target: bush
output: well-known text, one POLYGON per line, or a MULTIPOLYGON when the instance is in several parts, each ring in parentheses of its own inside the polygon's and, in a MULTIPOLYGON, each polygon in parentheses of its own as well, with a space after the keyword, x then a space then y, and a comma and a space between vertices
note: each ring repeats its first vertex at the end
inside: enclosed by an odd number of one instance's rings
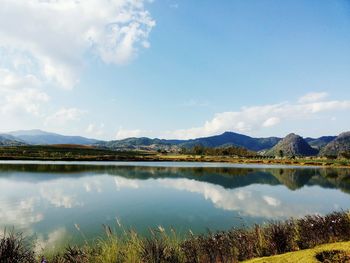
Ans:
POLYGON ((264 233, 267 243, 267 248, 269 255, 279 254, 291 251, 295 251, 297 249, 297 245, 295 241, 296 237, 296 227, 294 221, 290 220, 283 223, 278 222, 276 223, 272 223, 267 227, 265 228, 264 233))
POLYGON ((5 229, 3 236, 0 236, 0 263, 32 263, 36 262, 35 255, 33 248, 33 245, 31 241, 23 237, 22 233, 15 233, 13 230, 7 233, 5 229))
POLYGON ((298 220, 298 227, 299 237, 298 244, 301 249, 311 248, 317 245, 332 242, 341 241, 345 241, 350 239, 350 223, 349 216, 344 212, 334 212, 323 217, 318 215, 312 216, 307 216, 303 218, 298 220))

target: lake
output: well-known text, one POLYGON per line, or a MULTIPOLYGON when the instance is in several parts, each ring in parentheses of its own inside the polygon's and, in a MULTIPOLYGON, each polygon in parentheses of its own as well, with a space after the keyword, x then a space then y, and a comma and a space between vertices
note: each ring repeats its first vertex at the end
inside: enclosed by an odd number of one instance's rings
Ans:
POLYGON ((103 235, 102 224, 109 225, 119 231, 118 222, 126 229, 131 228, 146 236, 151 228, 161 226, 167 229, 173 228, 179 233, 186 233, 190 230, 195 233, 202 233, 211 230, 223 230, 241 226, 313 214, 324 214, 337 210, 346 210, 350 208, 350 169, 305 167, 275 166, 199 163, 150 163, 132 162, 122 163, 118 162, 100 163, 88 162, 84 163, 52 162, 0 162, 0 231, 13 227, 29 235, 35 235, 42 248, 52 248, 71 243, 78 243, 103 235))

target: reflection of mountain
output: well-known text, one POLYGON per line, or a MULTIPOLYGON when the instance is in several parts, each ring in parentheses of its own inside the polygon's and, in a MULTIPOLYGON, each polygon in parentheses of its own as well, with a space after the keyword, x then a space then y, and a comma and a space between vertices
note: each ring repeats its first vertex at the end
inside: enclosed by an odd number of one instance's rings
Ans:
POLYGON ((293 190, 299 189, 309 182, 310 178, 314 175, 315 175, 315 170, 313 169, 294 169, 287 168, 283 169, 271 169, 270 172, 278 181, 290 189, 293 190))
POLYGON ((152 178, 185 178, 210 183, 231 189, 242 187, 254 184, 260 184, 277 185, 282 184, 292 190, 299 189, 306 185, 310 186, 315 185, 325 188, 338 188, 345 192, 350 193, 350 169, 322 168, 274 168, 210 167, 186 167, 146 166, 133 165, 127 166, 109 165, 47 164, 8 164, 0 164, 0 177, 10 177, 14 179, 19 178, 33 182, 38 182, 57 179, 59 177, 69 177, 74 178, 99 174, 107 174, 113 176, 120 176, 125 178, 145 180, 152 178), (27 175, 25 177, 21 176, 23 172, 27 175))

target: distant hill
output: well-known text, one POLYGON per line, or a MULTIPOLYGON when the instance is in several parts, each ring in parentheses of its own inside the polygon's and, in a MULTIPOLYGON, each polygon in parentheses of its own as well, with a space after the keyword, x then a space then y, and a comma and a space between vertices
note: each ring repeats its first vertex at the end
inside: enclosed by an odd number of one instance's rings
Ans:
POLYGON ((184 141, 178 140, 173 140, 157 139, 153 139, 145 137, 135 138, 137 137, 130 137, 132 138, 121 139, 123 140, 104 141, 96 143, 96 146, 116 150, 122 150, 126 149, 133 150, 163 150, 170 151, 174 150, 175 151, 179 149, 177 145, 178 145, 184 141))
POLYGON ((315 138, 311 138, 309 137, 304 140, 312 147, 316 149, 320 150, 324 147, 330 142, 334 140, 337 137, 335 136, 321 136, 323 137, 315 138))
POLYGON ((265 155, 270 156, 281 156, 281 155, 290 157, 291 156, 308 156, 317 155, 318 151, 310 146, 302 137, 297 135, 293 133, 292 133, 290 134, 289 134, 270 150, 265 153, 265 155))
POLYGON ((350 157, 350 131, 342 133, 324 147, 321 152, 320 155, 325 156, 332 156, 336 157, 343 154, 348 154, 350 157))
POLYGON ((39 130, 25 130, 21 131, 14 131, 7 134, 13 136, 17 140, 33 145, 41 145, 64 144, 69 144, 90 145, 95 144, 99 142, 98 140, 85 138, 80 136, 67 136, 54 133, 47 132, 39 130))
POLYGON ((196 145, 201 145, 206 147, 210 147, 235 146, 242 147, 254 151, 259 151, 269 149, 278 143, 281 139, 276 137, 260 138, 255 138, 248 136, 232 132, 226 132, 222 134, 214 136, 195 139, 185 141, 180 144, 180 146, 185 147, 192 147, 196 145))
POLYGON ((24 145, 26 144, 22 141, 18 140, 14 137, 10 135, 4 134, 0 134, 0 146, 15 146, 24 145))
POLYGON ((277 144, 280 139, 276 137, 262 138, 255 138, 240 134, 231 132, 226 132, 222 134, 214 136, 200 138, 187 140, 174 140, 156 139, 144 138, 146 137, 138 138, 131 138, 120 140, 99 143, 100 146, 116 149, 126 148, 131 149, 139 148, 143 149, 147 148, 160 149, 169 149, 190 148, 199 145, 206 147, 216 147, 235 146, 242 147, 254 151, 258 151, 270 148, 277 144))

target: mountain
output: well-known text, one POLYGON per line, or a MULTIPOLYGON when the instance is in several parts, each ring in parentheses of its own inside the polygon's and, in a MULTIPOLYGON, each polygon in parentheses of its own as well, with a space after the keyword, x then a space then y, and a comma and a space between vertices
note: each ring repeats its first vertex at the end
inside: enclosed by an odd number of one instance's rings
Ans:
POLYGON ((315 138, 311 138, 309 137, 304 140, 312 147, 316 149, 320 150, 337 137, 335 136, 321 136, 323 137, 315 138))
POLYGON ((24 130, 20 131, 16 131, 7 133, 12 136, 17 140, 24 142, 28 144, 37 145, 42 145, 63 144, 70 144, 91 145, 99 142, 98 140, 85 138, 80 136, 67 136, 54 133, 47 132, 39 130, 24 130))
POLYGON ((99 143, 98 145, 109 148, 116 149, 121 149, 125 148, 130 149, 155 149, 176 150, 182 148, 190 148, 199 145, 206 147, 214 147, 235 146, 242 147, 254 151, 258 151, 270 148, 277 144, 280 139, 276 137, 262 138, 255 138, 240 134, 231 132, 226 132, 222 134, 214 136, 200 138, 187 140, 174 140, 156 139, 144 138, 146 137, 138 138, 128 138, 126 139, 99 143))
POLYGON ((22 141, 18 140, 13 136, 5 134, 0 134, 0 146, 15 146, 24 145, 26 144, 22 141))
POLYGON ((145 137, 135 138, 136 137, 133 137, 124 139, 120 140, 117 140, 102 142, 97 143, 96 145, 100 147, 112 149, 117 150, 129 149, 132 150, 157 150, 176 151, 180 148, 177 146, 185 141, 179 140, 173 140, 157 139, 153 139, 145 137))
POLYGON ((255 138, 248 136, 232 132, 226 132, 220 135, 201 138, 185 141, 180 144, 180 146, 189 148, 197 145, 201 145, 205 147, 210 147, 235 146, 242 147, 254 151, 259 151, 269 149, 275 145, 280 141, 280 138, 275 137, 261 138, 255 138))
POLYGON ((330 156, 337 157, 337 156, 346 154, 350 157, 350 131, 342 133, 324 147, 321 152, 320 155, 325 156, 330 156))
POLYGON ((308 156, 317 155, 318 151, 310 146, 303 138, 293 133, 289 134, 270 150, 265 153, 265 155, 272 156, 308 156))

